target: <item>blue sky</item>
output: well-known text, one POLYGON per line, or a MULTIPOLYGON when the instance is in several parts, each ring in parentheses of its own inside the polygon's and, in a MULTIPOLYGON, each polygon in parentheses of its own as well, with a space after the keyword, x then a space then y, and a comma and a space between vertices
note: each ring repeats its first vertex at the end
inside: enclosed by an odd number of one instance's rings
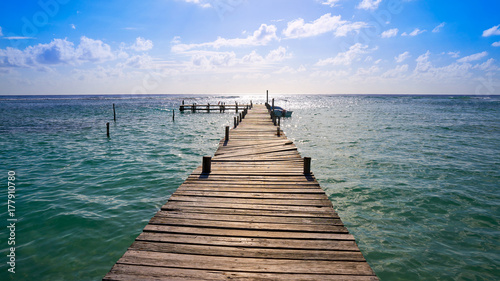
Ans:
POLYGON ((500 94, 500 2, 496 0, 484 1, 364 0, 200 0, 80 1, 62 0, 14 1, 6 0, 0 6, 0 95, 41 94, 154 94, 259 93, 269 90, 275 93, 344 94, 500 94))

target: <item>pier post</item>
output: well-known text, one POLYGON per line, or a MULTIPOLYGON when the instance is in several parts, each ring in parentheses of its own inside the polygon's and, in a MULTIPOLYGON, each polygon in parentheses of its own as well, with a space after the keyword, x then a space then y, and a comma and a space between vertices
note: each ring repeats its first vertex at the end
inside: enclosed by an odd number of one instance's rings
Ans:
POLYGON ((282 117, 278 116, 278 127, 282 126, 281 125, 281 118, 282 117))
POLYGON ((274 103, 275 105, 274 101, 274 97, 272 100, 272 111, 274 111, 274 103))
POLYGON ((268 90, 266 90, 266 101, 267 105, 269 100, 268 99, 268 90))
POLYGON ((173 121, 175 121, 175 109, 173 109, 172 113, 173 111, 172 120, 173 121))
POLYGON ((311 172, 311 158, 309 157, 304 157, 304 174, 309 175, 311 172))
POLYGON ((278 125, 277 130, 277 136, 280 137, 281 136, 280 133, 280 128, 278 125))
POLYGON ((251 99, 250 104, 250 109, 254 108, 253 107, 253 103, 251 99))
POLYGON ((113 110, 114 118, 114 122, 116 122, 116 116, 115 105, 113 102, 113 110))
POLYGON ((192 112, 195 113, 196 111, 195 103, 193 103, 192 106, 192 112))
POLYGON ((237 117, 234 117, 234 128, 236 128, 238 124, 237 123, 237 117))
POLYGON ((204 156, 203 158, 202 165, 202 173, 205 174, 209 174, 211 171, 211 160, 212 158, 208 156, 204 156))
POLYGON ((229 126, 226 126, 225 129, 225 141, 229 141, 229 126))
POLYGON ((110 127, 109 123, 110 122, 106 123, 107 131, 107 138, 110 138, 110 131, 109 127, 110 127))
POLYGON ((239 117, 240 121, 240 123, 243 119, 244 118, 242 113, 239 113, 239 117))
POLYGON ((239 103, 235 102, 236 113, 238 113, 238 104, 239 103))
POLYGON ((208 103, 207 108, 207 112, 210 113, 210 103, 208 103))

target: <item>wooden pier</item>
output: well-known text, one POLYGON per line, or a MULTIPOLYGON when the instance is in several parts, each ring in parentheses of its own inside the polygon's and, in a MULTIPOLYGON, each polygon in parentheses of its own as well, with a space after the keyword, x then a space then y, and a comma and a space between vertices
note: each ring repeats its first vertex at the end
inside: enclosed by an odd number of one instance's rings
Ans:
POLYGON ((304 161, 293 142, 286 138, 273 123, 264 105, 255 105, 241 122, 221 142, 213 158, 204 158, 204 165, 197 168, 178 189, 144 229, 103 280, 378 280, 357 246, 353 237, 345 227, 312 173, 304 170, 304 161))

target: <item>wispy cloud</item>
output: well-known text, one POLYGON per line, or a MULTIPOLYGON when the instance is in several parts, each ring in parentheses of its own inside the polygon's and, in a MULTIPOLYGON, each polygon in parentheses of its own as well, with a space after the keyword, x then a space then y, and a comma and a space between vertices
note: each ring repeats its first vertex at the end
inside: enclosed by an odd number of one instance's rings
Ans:
POLYGON ((2 27, 0 27, 0 36, 3 36, 2 29, 2 27))
POLYGON ((413 37, 423 33, 427 31, 425 30, 420 30, 419 28, 415 28, 412 32, 408 34, 409 33, 404 32, 400 35, 403 36, 411 36, 413 37))
POLYGON ((484 30, 482 35, 483 37, 487 37, 495 35, 500 35, 500 31, 499 29, 500 25, 497 25, 490 28, 491 29, 484 30))
POLYGON ((492 46, 495 47, 500 47, 500 41, 492 43, 492 46))
POLYGON ((71 24, 70 27, 75 30, 76 28, 77 27, 73 24, 71 24))
POLYGON ((336 6, 337 4, 340 0, 323 0, 325 1, 321 1, 323 5, 326 5, 332 7, 336 6))
POLYGON ((337 54, 337 56, 330 58, 319 60, 316 64, 317 66, 336 65, 346 65, 346 66, 350 65, 362 55, 368 53, 368 45, 362 45, 361 43, 357 43, 353 45, 345 52, 341 52, 337 54))
POLYGON ((382 31, 381 37, 384 38, 388 38, 397 36, 398 32, 399 32, 398 28, 394 28, 392 29, 387 30, 383 32, 382 31))
POLYGON ((436 33, 440 31, 442 27, 443 28, 444 27, 446 23, 444 22, 440 24, 435 27, 432 31, 434 33, 436 33))
POLYGON ((467 56, 457 60, 457 62, 459 62, 463 63, 468 62, 479 60, 487 56, 489 54, 485 51, 471 55, 467 56))
POLYGON ((342 36, 346 36, 346 34, 352 31, 357 31, 362 28, 367 26, 367 24, 363 22, 351 22, 342 20, 340 15, 336 16, 332 16, 328 13, 310 23, 305 23, 304 19, 300 18, 287 23, 287 28, 283 31, 283 35, 288 38, 303 38, 315 36, 326 33, 330 32, 334 32, 335 36, 339 37, 342 36))
POLYGON ((408 51, 405 52, 399 55, 394 58, 397 63, 401 63, 410 57, 411 57, 411 56, 408 51))
POLYGON ((208 2, 210 1, 194 0, 182 0, 188 3, 191 3, 196 4, 203 8, 209 8, 213 6, 208 2))
POLYGON ((223 47, 231 47, 250 46, 254 46, 265 45, 274 40, 279 39, 276 35, 276 28, 274 25, 270 25, 262 24, 254 33, 246 38, 242 38, 226 39, 220 37, 214 41, 205 43, 193 44, 177 44, 172 47, 172 52, 181 52, 193 49, 202 48, 208 47, 217 49, 223 47))
POLYGON ((383 1, 381 0, 361 0, 363 1, 359 3, 357 7, 359 9, 372 10, 376 10, 381 2, 383 1))
POLYGON ((21 40, 36 39, 35 37, 18 36, 17 36, 5 36, 7 37, 3 37, 3 39, 14 40, 21 40))

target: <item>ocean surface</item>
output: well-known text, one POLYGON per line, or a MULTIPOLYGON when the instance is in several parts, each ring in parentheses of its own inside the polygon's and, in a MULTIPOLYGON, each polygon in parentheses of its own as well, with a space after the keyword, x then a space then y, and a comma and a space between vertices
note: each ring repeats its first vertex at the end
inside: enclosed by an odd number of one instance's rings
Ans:
MULTIPOLYGON (((500 96, 346 96, 275 95, 276 104, 292 111, 294 115, 281 123, 285 134, 294 141, 302 155, 312 157, 312 170, 380 280, 500 280, 500 96)), ((224 125, 232 125, 234 113, 181 113, 177 110, 181 102, 204 104, 231 103, 264 102, 265 95, 165 96, 36 96, 0 97, 0 177, 2 184, 0 200, 0 280, 100 280, 123 254, 150 219, 184 180, 201 162, 202 156, 213 155, 224 132, 224 125), (9 171, 15 172, 15 216, 8 217, 8 191, 9 171), (10 248, 8 242, 13 232, 15 244, 15 274, 8 272, 10 248), (7 228, 12 218, 17 219, 14 232, 7 228), (116 104, 117 122, 113 121, 112 103, 116 104), (110 122, 110 138, 106 138, 106 122, 110 122), (175 122, 171 118, 175 108, 175 122)))

